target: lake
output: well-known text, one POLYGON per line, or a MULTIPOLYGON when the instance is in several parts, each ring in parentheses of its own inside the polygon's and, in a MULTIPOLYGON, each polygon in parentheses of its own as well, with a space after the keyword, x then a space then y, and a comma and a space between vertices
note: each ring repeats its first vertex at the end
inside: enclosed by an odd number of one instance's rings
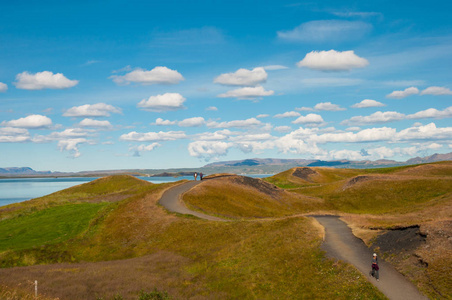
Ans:
MULTIPOLYGON (((20 202, 44 196, 70 187, 89 182, 98 178, 99 177, 73 177, 65 178, 18 178, 0 179, 0 206, 8 205, 8 204, 20 202)), ((173 182, 185 179, 193 180, 193 176, 171 177, 144 177, 138 176, 138 178, 157 184, 162 183, 173 182)), ((245 175, 254 178, 264 178, 272 175, 252 174, 254 175, 245 175)))

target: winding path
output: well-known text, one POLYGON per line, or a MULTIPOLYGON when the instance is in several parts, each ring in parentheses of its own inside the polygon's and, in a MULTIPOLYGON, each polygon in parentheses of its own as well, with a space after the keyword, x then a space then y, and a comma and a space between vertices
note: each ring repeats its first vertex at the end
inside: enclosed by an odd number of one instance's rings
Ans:
MULTIPOLYGON (((374 285, 386 296, 392 300, 407 300, 428 299, 419 293, 416 287, 397 271, 388 263, 379 258, 380 274, 380 282, 369 276, 372 254, 369 248, 359 239, 354 236, 350 228, 336 216, 313 216, 325 229, 325 240, 321 248, 326 251, 328 256, 345 261, 353 265, 368 278, 370 282, 374 285)), ((203 219, 215 221, 226 221, 226 220, 194 211, 187 208, 182 200, 183 194, 201 182, 199 181, 190 181, 171 188, 164 193, 159 202, 163 206, 169 211, 184 214, 188 214, 196 216, 203 219)))

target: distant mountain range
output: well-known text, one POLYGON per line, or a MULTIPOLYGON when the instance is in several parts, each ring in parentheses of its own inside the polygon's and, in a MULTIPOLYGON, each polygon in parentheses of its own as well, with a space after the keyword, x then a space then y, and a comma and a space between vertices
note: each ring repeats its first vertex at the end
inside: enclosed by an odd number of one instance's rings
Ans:
POLYGON ((304 166, 313 167, 357 168, 374 168, 389 167, 427 163, 442 161, 452 161, 452 152, 445 154, 436 154, 429 156, 412 158, 404 162, 400 162, 392 160, 360 161, 339 160, 335 161, 326 161, 310 159, 275 159, 271 158, 259 159, 261 158, 217 162, 208 164, 202 167, 196 168, 153 169, 106 170, 94 171, 87 171, 74 173, 43 171, 36 171, 28 167, 20 167, 0 168, 0 176, 5 177, 47 177, 52 176, 56 177, 73 176, 90 176, 97 177, 115 174, 125 174, 152 176, 184 176, 189 175, 196 171, 206 174, 223 173, 248 174, 273 174, 281 172, 291 168, 304 166))

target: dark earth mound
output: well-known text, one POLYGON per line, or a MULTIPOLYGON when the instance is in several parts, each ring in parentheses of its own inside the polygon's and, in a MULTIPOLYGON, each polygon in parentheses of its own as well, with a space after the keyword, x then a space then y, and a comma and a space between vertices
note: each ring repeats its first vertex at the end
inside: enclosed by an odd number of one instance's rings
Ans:
POLYGON ((306 181, 312 182, 311 178, 310 180, 310 175, 318 174, 317 172, 311 169, 311 168, 304 167, 302 168, 296 168, 294 172, 291 174, 294 176, 302 179, 306 181))
POLYGON ((278 195, 282 192, 279 188, 274 185, 269 183, 262 180, 249 177, 242 176, 238 176, 233 178, 233 182, 236 183, 247 186, 252 187, 263 193, 267 194, 272 197, 274 197, 278 195))
POLYGON ((401 229, 391 230, 383 234, 378 236, 372 246, 373 249, 379 249, 380 253, 393 254, 398 254, 402 253, 411 254, 418 248, 425 243, 426 236, 420 233, 419 225, 418 226, 410 227, 401 229))

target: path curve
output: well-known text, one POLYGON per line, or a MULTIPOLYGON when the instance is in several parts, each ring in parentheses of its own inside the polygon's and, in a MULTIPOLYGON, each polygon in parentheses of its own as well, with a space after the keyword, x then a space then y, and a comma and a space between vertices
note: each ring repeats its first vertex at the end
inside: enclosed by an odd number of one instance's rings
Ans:
MULTIPOLYGON (((367 277, 371 283, 375 286, 387 297, 392 300, 419 300, 428 299, 419 292, 416 287, 388 263, 379 258, 380 274, 380 282, 369 276, 372 254, 371 250, 361 240, 354 236, 350 228, 337 216, 310 216, 315 218, 325 229, 325 239, 322 245, 322 249, 326 251, 328 256, 345 261, 353 265, 363 274, 367 277)), ((188 214, 196 216, 203 219, 215 221, 228 221, 223 219, 191 210, 186 207, 182 200, 183 194, 202 182, 200 181, 190 181, 171 188, 164 192, 159 202, 163 206, 169 211, 184 214, 188 214)))
POLYGON ((387 297, 392 300, 405 300, 428 299, 420 293, 412 283, 402 275, 390 264, 379 258, 380 272, 379 270, 380 280, 378 283, 375 278, 370 276, 372 253, 370 249, 365 245, 363 241, 354 236, 351 230, 346 223, 340 220, 338 216, 313 216, 325 229, 325 240, 321 248, 326 251, 328 256, 345 261, 353 265, 362 273, 387 297))
POLYGON ((187 214, 195 216, 203 219, 215 221, 226 221, 226 220, 213 216, 204 214, 199 212, 193 211, 187 208, 182 200, 183 194, 191 189, 195 186, 202 182, 200 181, 190 181, 176 186, 171 188, 164 192, 159 202, 159 203, 169 211, 178 213, 183 214, 187 214))

